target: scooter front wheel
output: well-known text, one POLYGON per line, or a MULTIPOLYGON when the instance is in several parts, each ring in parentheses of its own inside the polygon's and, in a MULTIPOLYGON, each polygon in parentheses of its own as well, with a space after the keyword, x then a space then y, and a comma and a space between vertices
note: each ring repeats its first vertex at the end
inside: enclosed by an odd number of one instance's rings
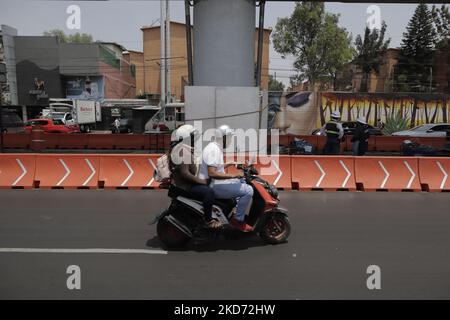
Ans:
POLYGON ((260 237, 266 242, 270 244, 277 244, 285 242, 289 236, 291 232, 291 225, 289 220, 287 216, 283 214, 279 213, 275 213, 268 218, 265 223, 262 227, 259 233, 260 237))

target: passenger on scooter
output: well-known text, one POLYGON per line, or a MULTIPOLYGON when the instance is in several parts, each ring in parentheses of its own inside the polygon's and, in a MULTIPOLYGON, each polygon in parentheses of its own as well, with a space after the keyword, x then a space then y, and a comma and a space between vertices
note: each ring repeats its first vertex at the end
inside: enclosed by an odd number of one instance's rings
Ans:
POLYGON ((208 186, 207 180, 198 178, 199 166, 194 158, 193 149, 193 143, 198 137, 197 132, 192 125, 182 125, 172 136, 172 148, 170 154, 170 165, 172 174, 171 179, 171 183, 177 188, 187 193, 186 196, 190 196, 203 202, 204 214, 205 220, 209 228, 218 228, 222 226, 220 222, 212 218, 212 208, 215 197, 214 190, 208 186))
POLYGON ((234 227, 244 232, 249 232, 254 229, 244 221, 246 213, 251 204, 253 193, 253 188, 248 184, 241 182, 242 175, 227 174, 224 169, 233 164, 224 164, 224 158, 223 149, 229 145, 232 139, 234 132, 229 126, 224 125, 215 130, 215 134, 212 141, 203 149, 202 156, 202 162, 200 168, 200 178, 207 180, 211 179, 210 187, 214 190, 217 199, 237 199, 237 204, 236 213, 229 223, 234 227))

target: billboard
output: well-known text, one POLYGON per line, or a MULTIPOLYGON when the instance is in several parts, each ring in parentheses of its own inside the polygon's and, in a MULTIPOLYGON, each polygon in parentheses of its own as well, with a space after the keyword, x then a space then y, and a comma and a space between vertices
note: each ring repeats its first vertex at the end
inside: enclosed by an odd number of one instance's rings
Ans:
POLYGON ((66 77, 65 80, 66 98, 71 99, 99 100, 104 98, 104 82, 102 76, 90 76, 88 77, 66 77))

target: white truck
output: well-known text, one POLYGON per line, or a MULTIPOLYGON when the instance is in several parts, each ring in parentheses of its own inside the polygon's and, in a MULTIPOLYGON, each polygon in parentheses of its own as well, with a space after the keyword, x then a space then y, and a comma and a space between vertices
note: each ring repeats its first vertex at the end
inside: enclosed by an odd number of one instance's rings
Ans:
POLYGON ((79 124, 81 132, 89 133, 96 123, 97 122, 101 121, 101 107, 98 101, 89 100, 67 99, 50 99, 49 108, 43 110, 43 117, 50 117, 54 119, 61 119, 66 124, 79 124))

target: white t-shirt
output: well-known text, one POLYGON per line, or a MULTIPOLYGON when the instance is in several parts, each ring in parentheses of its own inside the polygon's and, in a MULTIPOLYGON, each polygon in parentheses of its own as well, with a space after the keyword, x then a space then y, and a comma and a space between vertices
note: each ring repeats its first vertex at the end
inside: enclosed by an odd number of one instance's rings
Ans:
MULTIPOLYGON (((208 171, 208 167, 215 167, 219 173, 225 173, 224 166, 224 156, 222 151, 217 142, 210 142, 204 149, 202 153, 202 162, 200 166, 199 178, 204 179, 209 179, 208 171)), ((236 179, 212 179, 211 186, 215 184, 223 184, 236 183, 236 179)))

